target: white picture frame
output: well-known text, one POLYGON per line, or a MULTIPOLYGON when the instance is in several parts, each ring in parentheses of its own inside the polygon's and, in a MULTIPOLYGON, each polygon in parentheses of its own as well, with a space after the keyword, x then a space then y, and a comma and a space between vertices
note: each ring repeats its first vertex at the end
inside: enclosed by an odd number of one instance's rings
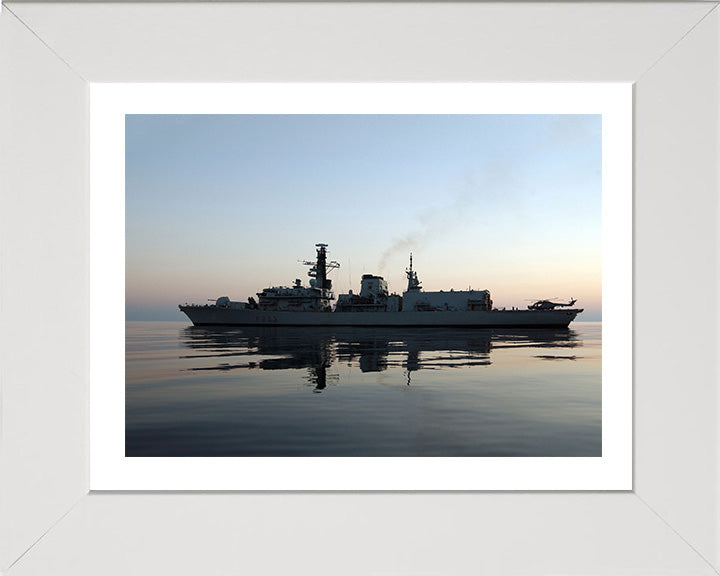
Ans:
POLYGON ((2 93, 2 205, 0 209, 0 336, 3 422, 0 569, 6 574, 185 573, 458 574, 479 570, 502 574, 715 574, 720 566, 717 412, 717 259, 718 44, 720 21, 716 2, 650 4, 422 4, 362 5, 227 4, 163 5, 8 3, 0 16, 0 79, 12 89, 2 93), (593 81, 635 82, 635 281, 634 484, 630 493, 280 493, 153 494, 88 493, 87 447, 88 249, 87 111, 89 82, 186 81, 593 81), (683 303, 690 291, 699 307, 683 303))

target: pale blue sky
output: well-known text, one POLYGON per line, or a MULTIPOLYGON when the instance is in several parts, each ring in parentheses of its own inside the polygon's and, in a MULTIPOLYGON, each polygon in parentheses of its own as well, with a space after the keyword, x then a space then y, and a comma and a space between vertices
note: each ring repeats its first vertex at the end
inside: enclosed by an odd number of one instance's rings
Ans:
POLYGON ((526 306, 525 298, 575 298, 587 311, 579 319, 600 319, 601 287, 601 116, 589 115, 127 115, 126 120, 126 311, 128 320, 184 319, 176 304, 187 301, 203 302, 224 295, 242 301, 269 285, 290 285, 296 277, 307 281, 306 270, 297 260, 314 258, 314 244, 323 241, 342 268, 331 275, 336 293, 358 288, 362 273, 384 274, 392 291, 403 292, 409 251, 414 253, 415 267, 426 289, 490 289, 497 306, 526 306))

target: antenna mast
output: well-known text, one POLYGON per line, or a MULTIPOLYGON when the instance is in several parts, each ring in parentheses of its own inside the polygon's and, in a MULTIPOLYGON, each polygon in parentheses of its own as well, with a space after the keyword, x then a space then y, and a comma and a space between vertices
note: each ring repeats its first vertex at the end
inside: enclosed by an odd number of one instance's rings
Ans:
POLYGON ((420 290, 420 286, 421 282, 419 281, 417 276, 417 272, 413 271, 413 264, 412 251, 410 254, 410 265, 408 269, 406 269, 406 275, 408 280, 408 284, 407 291, 416 290, 420 290))
POLYGON ((307 261, 302 262, 306 265, 312 266, 307 275, 316 279, 316 286, 322 290, 330 290, 332 286, 331 280, 327 278, 327 273, 332 270, 340 267, 339 263, 335 261, 327 262, 327 254, 326 250, 327 244, 321 243, 316 244, 317 252, 317 259, 315 262, 307 261))

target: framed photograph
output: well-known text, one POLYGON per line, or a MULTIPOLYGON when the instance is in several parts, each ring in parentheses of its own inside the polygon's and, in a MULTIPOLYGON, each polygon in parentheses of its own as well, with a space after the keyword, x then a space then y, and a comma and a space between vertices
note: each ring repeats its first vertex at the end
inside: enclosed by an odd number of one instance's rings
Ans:
POLYGON ((92 365, 116 378, 91 376, 91 489, 421 490, 484 489, 631 489, 631 256, 631 85, 523 85, 371 84, 142 86, 105 84, 91 91, 92 192, 91 316, 92 365), (311 280, 282 287, 282 274, 306 275, 282 262, 283 246, 309 245, 311 280), (209 303, 197 291, 218 274, 234 292, 209 303), (505 290, 454 289, 464 281, 460 269, 476 283, 495 273, 505 290), (578 297, 532 297, 539 286, 555 291, 575 285, 578 297), (433 278, 419 279, 417 264, 425 254, 438 261, 433 278), (268 289, 253 288, 249 281, 262 282, 254 267, 273 278, 268 289), (352 284, 352 261, 362 274, 360 290, 352 284), (184 283, 199 304, 182 304, 184 283), (338 246, 353 255, 334 261, 338 246))
MULTIPOLYGON (((336 573, 339 565, 352 574, 459 574, 479 565, 496 573, 715 574, 720 564, 717 540, 717 263, 718 15, 715 3, 549 4, 38 4, 17 2, 4 5, 1 19, 3 107, 1 301, 2 309, 3 503, 0 568, 7 574, 236 571, 336 573), (226 292, 205 267, 191 269, 211 283, 208 294, 179 271, 174 282, 158 282, 156 253, 164 242, 193 260, 191 227, 178 227, 178 220, 218 213, 217 197, 208 193, 209 207, 191 196, 193 167, 223 159, 216 139, 187 154, 188 135, 224 133, 228 118, 254 133, 257 149, 289 142, 289 119, 306 121, 305 130, 335 136, 335 169, 347 174, 348 166, 340 135, 369 129, 342 123, 374 120, 395 166, 387 125, 422 148, 429 119, 444 150, 462 141, 449 121, 524 120, 519 114, 552 123, 514 126, 518 134, 562 126, 577 138, 578 120, 601 121, 602 213, 581 226, 584 235, 602 227, 602 344, 581 330, 582 349, 555 337, 540 344, 497 329, 481 343, 372 335, 372 347, 356 333, 303 334, 311 360, 266 325, 261 335, 233 325, 223 339, 192 329, 172 333, 185 350, 168 360, 217 394, 214 408, 169 385, 161 337, 125 323, 141 322, 154 285, 160 293, 185 288, 196 309, 174 292, 172 304, 193 314, 262 311, 262 317, 278 317, 263 288, 308 295, 337 291, 334 314, 481 314, 501 318, 575 309, 576 293, 502 294, 510 284, 452 277, 449 286, 433 278, 433 237, 442 254, 463 243, 430 217, 459 226, 474 213, 455 204, 476 200, 477 173, 449 181, 439 204, 426 195, 395 235, 373 234, 371 261, 365 262, 347 238, 291 238, 288 268, 268 242, 257 251, 231 249, 231 256, 260 253, 256 283, 226 292), (289 404, 345 399, 367 414, 371 409, 357 392, 392 393, 420 392, 432 366, 433 384, 446 386, 443 408, 457 425, 469 413, 470 432, 488 452, 465 454, 432 435, 420 438, 412 420, 389 416, 414 433, 416 450, 382 455, 380 446, 398 445, 398 432, 387 426, 381 442, 364 442, 368 456, 338 449, 292 458, 287 444, 273 444, 266 424, 238 432, 259 435, 261 453, 236 457, 192 450, 187 428, 172 441, 172 422, 196 423, 237 408, 240 387, 248 398, 250 378, 272 384, 294 372, 289 404), (485 409, 456 406, 463 373, 503 366, 505 346, 532 360, 530 374, 553 373, 543 385, 561 394, 564 365, 582 372, 590 355, 602 361, 602 378, 586 370, 596 392, 558 400, 593 415, 578 427, 534 428, 518 443, 508 419, 518 395, 485 394, 485 409), (158 177, 164 159, 188 169, 184 182, 158 177), (162 390, 173 392, 169 427, 156 396, 162 390), (452 310, 458 294, 483 310, 452 310), (471 416, 492 417, 501 414, 494 426, 478 426, 471 416), (323 554, 304 539, 322 533, 323 554), (153 186, 174 186, 179 194, 159 195, 153 186), (127 367, 141 377, 125 389, 127 367), (349 311, 370 302, 384 311, 349 311), (413 281, 422 282, 422 297, 415 298, 413 281), (370 551, 357 557, 358 540, 370 551)), ((566 148, 564 173, 545 158, 534 182, 556 169, 569 183, 576 156, 598 147, 598 138, 566 148)), ((222 226, 213 240, 198 226, 201 257, 224 248, 222 226)), ((305 173, 317 171, 318 140, 299 149, 305 173)), ((529 208, 527 169, 514 165, 520 203, 529 208)), ((280 419, 301 435, 309 433, 286 411, 280 419)), ((544 398, 527 396, 522 401, 542 414, 544 398)), ((514 127, 501 123, 485 133, 508 135, 514 127)), ((291 168, 278 156, 276 180, 291 168)), ((552 139, 535 139, 553 157, 552 139)), ((537 195, 557 212, 565 205, 537 195)), ((573 249, 589 262, 577 235, 573 249)), ((505 144, 520 149, 529 142, 519 138, 505 144)), ((207 447, 207 427, 194 432, 207 447)), ((365 158, 386 180, 393 175, 365 158)), ((274 229, 257 216, 251 226, 274 229)), ((339 416, 351 428, 353 414, 339 416)), ((586 162, 597 170, 597 153, 586 162)))

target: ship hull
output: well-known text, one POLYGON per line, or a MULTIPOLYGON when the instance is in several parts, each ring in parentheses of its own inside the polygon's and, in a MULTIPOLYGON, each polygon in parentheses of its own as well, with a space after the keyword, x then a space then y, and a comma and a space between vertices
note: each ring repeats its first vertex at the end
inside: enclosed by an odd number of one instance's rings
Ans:
POLYGON ((235 309, 212 306, 199 306, 187 305, 179 307, 196 326, 228 325, 235 326, 377 326, 404 327, 540 327, 566 328, 583 309, 545 310, 439 311, 367 312, 318 312, 266 311, 254 309, 235 309))

